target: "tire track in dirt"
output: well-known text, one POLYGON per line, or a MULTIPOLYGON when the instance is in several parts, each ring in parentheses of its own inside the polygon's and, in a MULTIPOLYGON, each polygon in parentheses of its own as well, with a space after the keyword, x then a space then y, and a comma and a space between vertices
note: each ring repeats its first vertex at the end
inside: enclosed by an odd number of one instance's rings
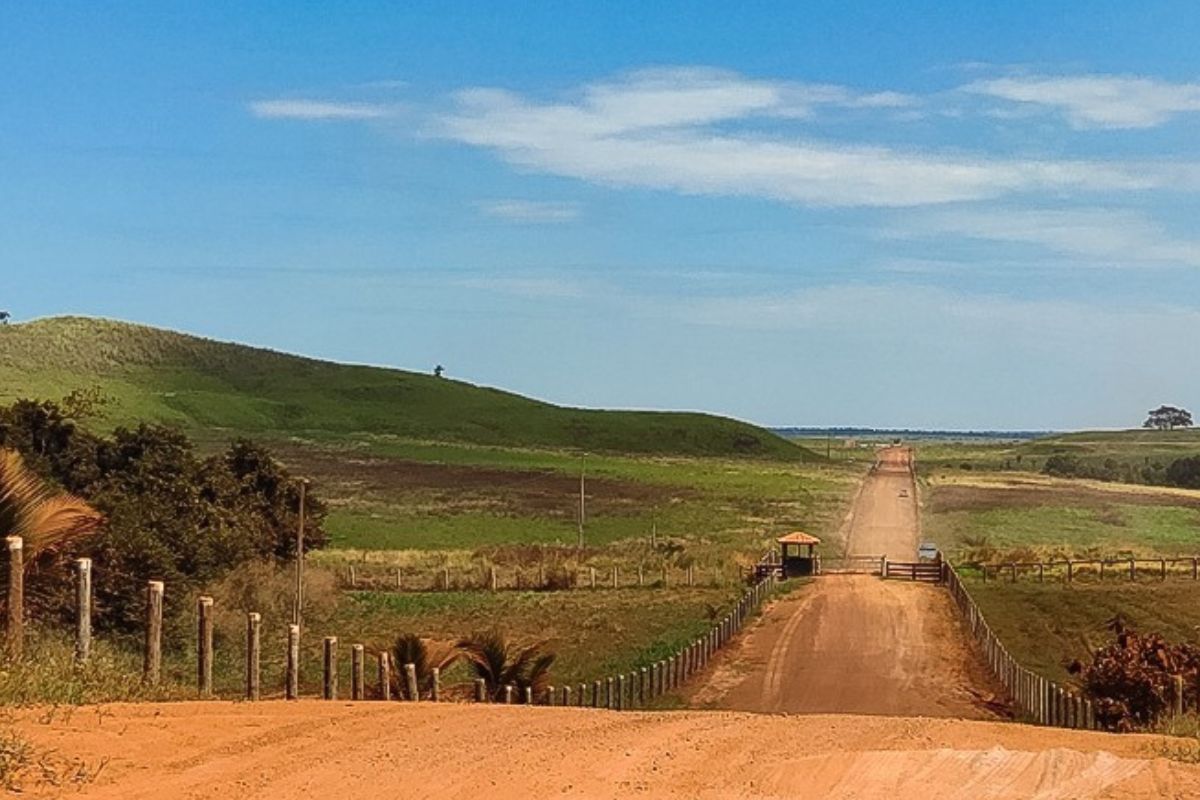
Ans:
POLYGON ((84 709, 46 724, 39 709, 14 712, 14 726, 38 746, 91 764, 110 759, 97 780, 88 786, 42 787, 26 796, 135 800, 290 800, 313 797, 490 798, 508 800, 556 796, 575 798, 827 798, 838 799, 888 797, 897 800, 1077 800, 1200 796, 1200 767, 1171 762, 1154 755, 1168 747, 1162 737, 1108 734, 960 720, 832 715, 785 716, 726 712, 611 712, 607 710, 442 703, 275 701, 252 703, 207 702, 113 705, 96 714, 84 709))

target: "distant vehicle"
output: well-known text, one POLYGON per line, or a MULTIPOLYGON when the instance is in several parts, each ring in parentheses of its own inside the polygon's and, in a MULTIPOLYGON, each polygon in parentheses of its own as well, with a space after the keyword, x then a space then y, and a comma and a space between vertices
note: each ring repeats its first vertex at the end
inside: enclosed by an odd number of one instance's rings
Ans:
POLYGON ((939 553, 937 546, 931 542, 921 542, 918 548, 918 555, 921 560, 936 560, 939 553))

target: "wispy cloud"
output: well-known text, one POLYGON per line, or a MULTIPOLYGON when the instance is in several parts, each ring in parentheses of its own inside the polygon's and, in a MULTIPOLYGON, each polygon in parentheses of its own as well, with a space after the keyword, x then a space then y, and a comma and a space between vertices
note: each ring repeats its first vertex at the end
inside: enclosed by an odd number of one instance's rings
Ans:
POLYGON ((392 109, 388 106, 376 104, 340 102, 306 99, 276 99, 249 102, 249 109, 256 117, 275 119, 289 119, 319 121, 348 121, 380 119, 391 115, 392 109))
POLYGON ((555 298, 561 299, 570 298, 582 298, 589 294, 589 286, 583 282, 559 277, 516 277, 496 276, 467 278, 456 281, 455 285, 461 288, 503 293, 520 297, 536 299, 555 298))
POLYGON ((1104 75, 1052 76, 1028 75, 976 81, 962 88, 967 91, 1030 106, 1053 110, 1063 114, 1075 128, 1149 128, 1163 124, 1179 114, 1200 112, 1200 83, 1172 83, 1148 78, 1104 75))
POLYGON ((897 236, 943 237, 948 234, 981 240, 1032 245, 1104 266, 1170 265, 1200 266, 1200 241, 1176 237, 1161 225, 1137 212, 1105 209, 1019 209, 994 208, 985 210, 957 210, 924 215, 890 232, 897 236))
POLYGON ((909 104, 908 96, 885 93, 861 94, 844 88, 759 81, 724 72, 692 69, 646 72, 580 88, 568 102, 537 102, 508 91, 481 87, 456 94, 457 109, 441 118, 442 135, 464 143, 493 150, 515 166, 611 185, 655 188, 693 194, 758 196, 813 206, 903 206, 989 199, 1016 193, 1038 191, 1063 192, 1151 189, 1181 180, 1167 170, 1080 160, 1001 159, 839 144, 784 136, 777 131, 781 119, 804 117, 824 103, 854 108, 909 104), (755 120, 767 120, 759 130, 750 129, 755 120))
POLYGON ((579 205, 573 202, 537 201, 514 199, 503 199, 482 202, 478 204, 480 211, 489 217, 515 223, 530 224, 548 224, 569 222, 579 218, 581 211, 579 205))

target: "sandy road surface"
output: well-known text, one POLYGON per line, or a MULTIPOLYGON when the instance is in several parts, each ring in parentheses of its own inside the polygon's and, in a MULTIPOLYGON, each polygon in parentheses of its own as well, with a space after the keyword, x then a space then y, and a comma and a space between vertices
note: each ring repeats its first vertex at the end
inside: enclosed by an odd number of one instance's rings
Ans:
MULTIPOLYGON (((994 718, 994 701, 999 690, 973 651, 946 591, 934 585, 882 580, 868 575, 826 575, 794 596, 772 604, 732 651, 718 659, 716 668, 690 698, 693 705, 737 710, 803 713, 852 713, 994 718)), ((866 479, 853 510, 848 535, 848 553, 886 555, 893 560, 914 560, 917 546, 917 513, 906 448, 893 448, 882 452, 880 468, 866 479)))
POLYGON ((1200 768, 1162 760, 1162 739, 1099 734, 970 721, 817 715, 792 717, 724 712, 612 712, 600 710, 439 704, 286 702, 273 701, 255 704, 215 702, 85 708, 47 724, 36 721, 41 712, 25 712, 17 725, 40 745, 92 764, 109 759, 96 781, 82 789, 40 790, 37 795, 132 800, 290 800, 294 798, 495 798, 499 800, 556 797, 617 798, 887 798, 925 800, 1143 798, 1200 796, 1200 768))

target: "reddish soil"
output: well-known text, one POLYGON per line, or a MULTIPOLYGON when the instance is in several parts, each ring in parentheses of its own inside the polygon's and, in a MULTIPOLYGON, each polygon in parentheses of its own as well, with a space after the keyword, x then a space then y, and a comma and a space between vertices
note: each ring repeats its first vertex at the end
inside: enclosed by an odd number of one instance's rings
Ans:
POLYGON ((90 785, 37 790, 33 795, 134 800, 276 800, 384 797, 425 798, 679 798, 893 798, 897 800, 989 800, 1200 797, 1200 768, 1161 758, 1173 745, 1158 737, 1110 735, 971 721, 822 715, 786 717, 725 712, 608 712, 603 710, 435 704, 270 701, 256 704, 222 702, 128 705, 79 710, 45 725, 42 711, 20 712, 16 725, 37 745, 103 770, 90 785))
MULTIPOLYGON (((828 575, 768 608, 730 655, 721 658, 707 681, 691 698, 694 705, 735 710, 804 713, 817 712, 916 715, 992 719, 1003 709, 999 691, 971 644, 948 594, 941 587, 862 575, 828 575)), ((909 450, 897 448, 883 452, 880 467, 866 479, 850 518, 846 549, 849 554, 887 555, 891 561, 915 559, 918 534, 915 490, 908 467, 909 450)))

